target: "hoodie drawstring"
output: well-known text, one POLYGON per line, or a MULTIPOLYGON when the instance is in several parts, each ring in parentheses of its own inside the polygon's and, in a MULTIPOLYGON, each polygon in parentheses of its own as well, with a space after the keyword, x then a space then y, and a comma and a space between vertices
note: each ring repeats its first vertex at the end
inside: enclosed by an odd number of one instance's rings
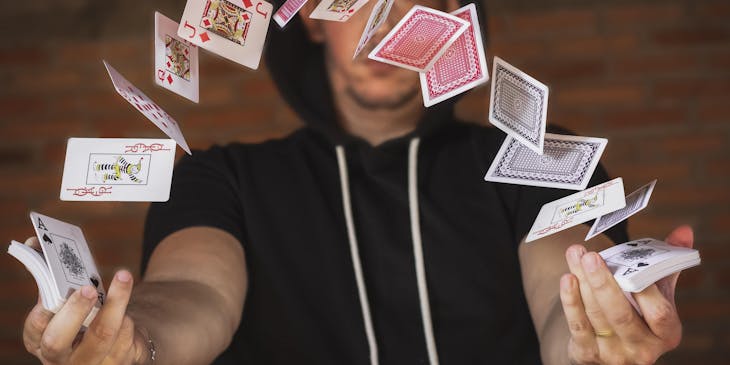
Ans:
MULTIPOLYGON (((413 138, 410 142, 408 160, 408 186, 410 218, 419 300, 426 344, 430 365, 439 365, 434 335, 428 292, 426 282, 422 243, 420 227, 420 220, 418 199, 417 170, 419 138, 413 138)), ((370 353, 370 364, 375 365, 379 364, 377 344, 374 333, 368 298, 364 280, 352 213, 349 185, 349 180, 344 148, 343 146, 336 146, 336 150, 341 186, 343 204, 348 234, 352 262, 356 280, 363 318, 364 325, 370 353)))

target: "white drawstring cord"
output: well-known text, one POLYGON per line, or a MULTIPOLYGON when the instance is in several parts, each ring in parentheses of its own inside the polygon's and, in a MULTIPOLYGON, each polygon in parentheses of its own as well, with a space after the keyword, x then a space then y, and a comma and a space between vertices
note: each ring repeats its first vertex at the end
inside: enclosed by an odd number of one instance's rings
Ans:
MULTIPOLYGON (((430 365, 438 365, 439 363, 434 334, 428 292, 426 282, 421 233, 420 228, 420 220, 418 199, 417 172, 418 150, 420 139, 415 137, 409 144, 408 169, 408 186, 410 218, 419 300, 426 344, 430 365)), ((363 320, 370 353, 370 365, 378 365, 378 351, 372 323, 372 319, 366 291, 352 213, 349 188, 349 180, 344 148, 337 145, 336 150, 341 185, 343 205, 348 233, 352 262, 358 289, 359 299, 363 315, 363 320)))
POLYGON ((408 165, 408 182, 409 198, 410 218, 417 282, 422 320, 429 359, 431 365, 438 365, 439 363, 434 334, 426 279, 420 226, 419 203, 418 197, 417 174, 418 149, 420 141, 420 138, 413 138, 410 143, 409 148, 408 165))
POLYGON ((377 343, 375 338, 370 309, 367 294, 363 277, 358 245, 357 241, 352 213, 350 198, 348 173, 344 150, 343 146, 336 146, 336 150, 341 186, 343 205, 345 216, 352 262, 356 280, 363 318, 364 325, 370 353, 370 365, 379 365, 377 343))

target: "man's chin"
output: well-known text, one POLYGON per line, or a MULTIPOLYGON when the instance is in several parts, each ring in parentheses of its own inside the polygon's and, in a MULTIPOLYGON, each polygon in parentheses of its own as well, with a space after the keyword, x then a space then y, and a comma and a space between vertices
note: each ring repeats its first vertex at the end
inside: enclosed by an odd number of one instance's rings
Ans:
POLYGON ((384 95, 377 95, 373 93, 369 93, 359 92, 351 88, 346 89, 347 93, 353 101, 363 108, 382 110, 397 110, 408 104, 419 95, 420 91, 418 87, 414 87, 409 89, 395 92, 392 90, 388 93, 384 95))

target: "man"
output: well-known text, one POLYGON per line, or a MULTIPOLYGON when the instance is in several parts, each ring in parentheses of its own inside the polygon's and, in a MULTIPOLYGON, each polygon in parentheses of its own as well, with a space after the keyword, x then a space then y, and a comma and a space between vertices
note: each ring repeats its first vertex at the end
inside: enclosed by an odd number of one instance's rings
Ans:
MULTIPOLYGON (((271 32, 266 63, 283 96, 308 126, 283 139, 252 145, 233 144, 184 157, 176 168, 170 202, 151 206, 145 231, 145 276, 132 294, 132 275, 120 270, 109 286, 107 303, 82 337, 76 333, 94 302, 87 287, 74 294, 55 317, 37 305, 28 316, 24 331, 26 347, 46 364, 219 364, 538 364, 649 364, 679 343, 682 331, 673 300, 677 274, 665 279, 634 296, 644 316, 637 314, 595 252, 627 238, 624 226, 594 240, 581 247, 587 228, 583 225, 526 245, 522 240, 542 204, 570 193, 559 190, 483 182, 481 178, 505 137, 499 130, 454 122, 453 99, 424 110, 416 73, 366 59, 367 49, 356 60, 350 60, 374 0, 346 23, 324 22, 307 18, 318 2, 310 1, 287 30, 271 32)), ((387 22, 369 46, 373 47, 414 3, 397 0, 387 22)), ((682 226, 668 236, 669 243, 692 246, 692 230, 682 226)), ((425 0, 419 4, 452 12, 461 5, 454 0, 425 0)), ((590 185, 608 179, 600 167, 590 185)))

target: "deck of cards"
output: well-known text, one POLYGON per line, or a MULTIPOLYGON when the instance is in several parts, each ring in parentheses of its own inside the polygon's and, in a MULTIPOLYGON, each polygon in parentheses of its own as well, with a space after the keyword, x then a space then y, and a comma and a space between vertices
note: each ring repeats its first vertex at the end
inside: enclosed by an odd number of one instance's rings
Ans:
POLYGON ((30 217, 43 252, 41 253, 26 245, 13 240, 8 249, 8 253, 23 263, 34 278, 39 289, 41 302, 44 308, 54 313, 58 311, 73 292, 85 285, 90 285, 96 288, 98 296, 95 306, 82 324, 87 327, 103 304, 106 294, 102 281, 81 229, 77 226, 31 211, 30 217))
POLYGON ((639 292, 659 280, 674 273, 699 265, 701 260, 698 251, 694 249, 669 245, 665 242, 650 238, 643 238, 614 246, 600 252, 601 255, 620 287, 627 292, 639 292))

